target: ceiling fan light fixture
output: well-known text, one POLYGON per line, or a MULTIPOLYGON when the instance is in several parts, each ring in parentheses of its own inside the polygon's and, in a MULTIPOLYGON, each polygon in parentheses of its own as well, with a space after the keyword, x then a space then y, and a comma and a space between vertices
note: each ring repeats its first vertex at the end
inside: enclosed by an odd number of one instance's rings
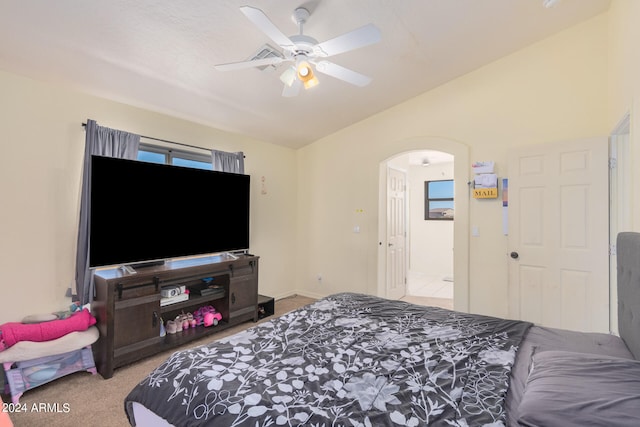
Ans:
POLYGON ((319 80, 314 76, 312 78, 305 81, 303 81, 303 82, 305 89, 308 89, 316 86, 319 84, 319 80))
POLYGON ((296 79, 297 77, 297 73, 295 67, 291 66, 290 66, 281 74, 280 79, 286 86, 291 87, 296 79))
POLYGON ((297 76, 300 80, 304 82, 313 78, 314 74, 310 64, 306 61, 302 61, 297 64, 296 70, 297 72, 297 76))
POLYGON ((305 65, 298 67, 298 72, 301 79, 307 78, 311 73, 311 72, 310 68, 306 65, 305 65))
POLYGON ((297 76, 299 80, 303 82, 305 89, 308 89, 317 85, 318 85, 319 81, 315 75, 311 66, 307 61, 303 60, 298 61, 296 68, 297 70, 297 76))

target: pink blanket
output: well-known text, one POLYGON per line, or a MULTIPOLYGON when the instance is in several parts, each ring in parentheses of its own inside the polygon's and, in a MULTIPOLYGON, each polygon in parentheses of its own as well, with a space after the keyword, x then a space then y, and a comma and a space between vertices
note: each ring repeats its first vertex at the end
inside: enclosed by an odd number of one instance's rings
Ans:
POLYGON ((4 343, 6 347, 10 347, 21 341, 29 341, 40 342, 47 341, 59 338, 71 332, 87 330, 91 326, 95 324, 96 320, 86 308, 76 313, 65 319, 55 320, 47 322, 32 324, 27 324, 12 322, 0 325, 0 338, 4 343))

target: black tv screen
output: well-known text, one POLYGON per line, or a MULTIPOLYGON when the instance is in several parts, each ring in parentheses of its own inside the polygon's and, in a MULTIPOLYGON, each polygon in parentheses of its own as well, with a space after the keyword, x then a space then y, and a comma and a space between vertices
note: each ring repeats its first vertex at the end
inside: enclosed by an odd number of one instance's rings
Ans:
POLYGON ((131 264, 187 256, 249 249, 249 210, 250 176, 98 156, 93 156, 91 168, 91 213, 90 217, 89 262, 91 267, 131 264))

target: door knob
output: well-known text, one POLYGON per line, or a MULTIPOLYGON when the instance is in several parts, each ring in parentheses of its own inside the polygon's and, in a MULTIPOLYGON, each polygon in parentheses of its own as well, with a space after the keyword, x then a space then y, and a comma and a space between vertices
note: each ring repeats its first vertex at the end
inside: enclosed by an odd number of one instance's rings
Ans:
POLYGON ((518 259, 519 257, 519 253, 514 251, 510 253, 510 257, 514 259, 518 259))

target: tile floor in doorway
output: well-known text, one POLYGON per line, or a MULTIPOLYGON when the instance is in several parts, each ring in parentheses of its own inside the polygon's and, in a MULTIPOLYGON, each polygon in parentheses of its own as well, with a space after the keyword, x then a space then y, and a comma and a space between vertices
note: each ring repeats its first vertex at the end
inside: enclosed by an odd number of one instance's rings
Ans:
POLYGON ((451 309, 453 308, 453 282, 451 277, 436 276, 410 271, 407 278, 407 295, 402 300, 418 304, 436 306, 451 309))

